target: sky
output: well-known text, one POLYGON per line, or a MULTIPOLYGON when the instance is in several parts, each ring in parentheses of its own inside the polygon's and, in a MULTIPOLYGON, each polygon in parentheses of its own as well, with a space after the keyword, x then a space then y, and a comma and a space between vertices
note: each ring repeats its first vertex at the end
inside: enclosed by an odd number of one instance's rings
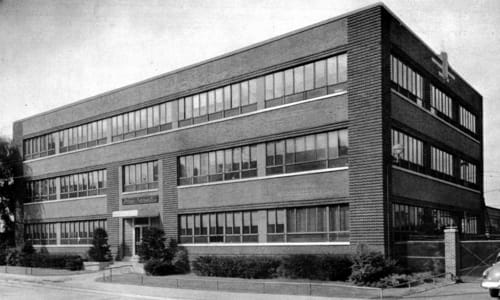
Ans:
MULTIPOLYGON (((259 0, 211 1, 95 0, 0 0, 0 136, 11 137, 14 121, 195 63, 378 2, 369 0, 283 0, 267 1, 259 0)), ((500 1, 496 0, 421 0, 386 0, 385 4, 435 52, 446 51, 451 67, 470 83, 483 96, 484 116, 484 135, 485 197, 487 205, 500 207, 500 140, 496 129, 500 127, 500 101, 496 100, 500 92, 500 26, 500 1)))

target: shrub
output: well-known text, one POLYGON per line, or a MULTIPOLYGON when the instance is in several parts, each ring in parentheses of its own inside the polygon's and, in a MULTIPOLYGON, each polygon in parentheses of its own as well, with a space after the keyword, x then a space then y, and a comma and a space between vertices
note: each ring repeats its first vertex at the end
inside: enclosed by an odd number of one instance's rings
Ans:
POLYGON ((368 250, 364 245, 358 248, 357 251, 353 258, 352 272, 349 279, 358 285, 376 285, 381 278, 385 277, 394 272, 397 263, 394 260, 386 259, 382 253, 368 250))
POLYGON ((110 246, 108 244, 108 236, 105 230, 101 228, 94 229, 92 244, 91 248, 88 250, 88 254, 89 258, 93 261, 103 262, 106 261, 110 261, 112 258, 110 250, 110 246))
MULTIPOLYGON (((161 229, 152 227, 150 228, 146 228, 144 229, 142 242, 138 248, 138 254, 142 262, 143 261, 147 261, 152 258, 157 259, 163 259, 165 255, 165 242, 164 231, 161 229)), ((166 260, 171 260, 173 256, 172 257, 166 260)))
POLYGON ((291 255, 283 257, 281 266, 280 267, 280 275, 293 278, 304 278, 318 280, 328 280, 333 281, 338 280, 343 281, 348 279, 351 272, 352 261, 350 257, 346 255, 340 255, 330 254, 328 255, 291 255))
POLYGON ((381 279, 378 281, 376 286, 382 288, 389 288, 387 287, 397 288, 408 287, 408 285, 415 286, 427 281, 432 277, 431 272, 420 272, 422 273, 406 274, 392 274, 381 279))
POLYGON ((175 267, 176 273, 181 274, 187 273, 190 271, 190 267, 189 263, 188 254, 187 250, 183 247, 177 247, 177 250, 174 255, 172 261, 172 265, 175 267))
POLYGON ((152 258, 146 262, 144 266, 144 269, 147 275, 152 275, 161 276, 168 275, 177 274, 177 272, 176 268, 171 262, 163 260, 163 259, 152 258))
POLYGON ((246 256, 236 257, 232 256, 228 257, 202 256, 196 259, 193 263, 193 269, 196 274, 203 276, 237 277, 242 278, 270 278, 275 277, 277 273, 277 269, 281 263, 279 259, 270 257, 259 257, 255 256, 251 257, 246 256))

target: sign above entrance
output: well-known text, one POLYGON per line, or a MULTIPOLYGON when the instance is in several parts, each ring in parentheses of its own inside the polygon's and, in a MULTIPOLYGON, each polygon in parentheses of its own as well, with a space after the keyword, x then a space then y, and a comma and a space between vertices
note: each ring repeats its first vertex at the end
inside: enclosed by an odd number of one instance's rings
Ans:
POLYGON ((112 213, 112 217, 137 217, 139 215, 138 210, 125 210, 123 211, 115 211, 112 213))

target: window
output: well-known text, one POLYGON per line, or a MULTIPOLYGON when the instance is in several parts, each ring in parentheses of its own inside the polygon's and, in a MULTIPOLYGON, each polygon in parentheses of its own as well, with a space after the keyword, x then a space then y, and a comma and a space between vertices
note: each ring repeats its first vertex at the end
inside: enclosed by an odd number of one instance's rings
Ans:
POLYGON ((148 162, 130 165, 123 166, 123 191, 126 192, 154 189, 158 188, 158 161, 151 161, 153 162, 148 162))
MULTIPOLYGON (((107 143, 107 119, 97 121, 78 126, 63 130, 58 132, 59 138, 59 152, 62 153, 95 146, 107 143)), ((118 122, 118 119, 113 118, 111 122, 118 122)))
POLYGON ((475 219, 476 217, 468 213, 464 217, 463 212, 457 212, 427 207, 422 207, 396 203, 392 203, 392 226, 395 233, 395 240, 406 240, 411 239, 412 235, 425 235, 425 236, 441 234, 443 233, 443 229, 449 226, 457 226, 461 223, 461 233, 474 233, 476 227, 475 219))
POLYGON ((418 170, 422 170, 423 164, 423 142, 406 134, 394 129, 391 130, 392 138, 392 147, 397 145, 402 147, 402 152, 398 154, 393 153, 393 162, 397 163, 401 166, 412 169, 418 170))
POLYGON ((476 133, 476 116, 463 107, 459 105, 459 122, 461 126, 462 126, 473 133, 476 133))
POLYGON ((50 200, 57 200, 56 187, 56 178, 51 178, 49 179, 44 179, 40 180, 30 181, 26 183, 26 203, 34 202, 38 202, 50 200))
POLYGON ((440 173, 445 174, 451 176, 453 176, 453 156, 450 154, 435 147, 432 146, 430 147, 431 151, 431 169, 440 173))
POLYGON ((242 178, 257 177, 257 145, 252 145, 222 150, 214 151, 179 157, 178 162, 178 177, 179 185, 184 185, 195 184, 228 180, 233 180, 242 178))
POLYGON ((349 228, 348 205, 338 206, 294 208, 286 210, 286 235, 283 239, 287 242, 308 242, 331 241, 346 239, 349 237, 348 232, 349 228))
POLYGON ((95 229, 99 228, 106 229, 106 220, 87 220, 83 221, 60 222, 60 232, 61 236, 60 239, 62 245, 71 244, 73 245, 76 244, 88 245, 92 243, 93 235, 95 229))
POLYGON ((102 195, 106 193, 106 189, 107 185, 106 180, 106 170, 98 170, 94 171, 69 175, 60 177, 60 186, 61 190, 60 197, 61 199, 81 197, 98 195, 102 195))
POLYGON ((183 215, 179 216, 179 231, 181 243, 233 243, 258 242, 258 238, 259 228, 257 222, 257 211, 245 211, 243 212, 223 212, 187 215, 183 215))
POLYGON ((347 129, 344 129, 335 131, 293 138, 266 143, 266 175, 297 172, 320 169, 347 166, 348 142, 348 134, 347 129))
POLYGON ((323 88, 343 82, 347 81, 347 54, 341 54, 327 59, 323 59, 315 62, 266 75, 264 78, 266 107, 269 107, 300 100, 327 94, 327 90, 310 95, 298 95, 284 99, 284 96, 290 96, 312 90, 323 88))
POLYGON ((453 119, 453 100, 440 90, 432 85, 431 86, 431 108, 433 108, 433 112, 445 117, 446 118, 453 119))
POLYGON ((422 105, 423 93, 423 80, 421 75, 420 75, 397 58, 395 56, 391 55, 390 65, 391 69, 391 79, 394 84, 397 91, 401 93, 405 96, 416 102, 420 105, 422 105))
POLYGON ((475 164, 469 162, 464 160, 460 160, 460 178, 462 181, 474 184, 478 183, 477 182, 477 168, 475 164))
POLYGON ((57 239, 55 227, 57 225, 54 223, 40 223, 36 224, 25 224, 25 239, 29 241, 34 245, 52 245, 57 244, 57 239))
POLYGON ((55 154, 55 145, 56 133, 48 134, 24 140, 23 143, 23 155, 25 160, 48 156, 55 154))

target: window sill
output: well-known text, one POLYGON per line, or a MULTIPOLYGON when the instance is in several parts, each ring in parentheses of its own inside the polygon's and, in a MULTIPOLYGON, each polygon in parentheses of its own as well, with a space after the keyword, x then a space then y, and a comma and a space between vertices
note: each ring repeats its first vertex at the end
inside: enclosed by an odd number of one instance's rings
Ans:
POLYGON ((178 189, 181 189, 197 187, 217 185, 224 184, 238 183, 250 181, 263 180, 276 178, 287 177, 298 176, 312 174, 332 172, 346 170, 348 170, 348 167, 339 167, 335 168, 330 168, 317 170, 300 172, 280 174, 267 176, 263 176, 250 178, 231 180, 223 181, 189 185, 177 186, 178 189))
POLYGON ((83 197, 79 197, 62 199, 52 200, 36 202, 24 203, 25 207, 27 205, 33 205, 51 203, 64 202, 69 201, 73 201, 89 199, 100 198, 107 197, 106 193, 102 195, 89 196, 83 197))
POLYGON ((56 245, 52 244, 50 245, 33 245, 34 248, 54 248, 71 247, 76 247, 87 248, 92 246, 92 244, 58 244, 56 245))
POLYGON ((339 246, 350 245, 350 242, 342 242, 313 242, 307 243, 309 242, 285 243, 228 243, 209 243, 201 244, 203 243, 189 244, 178 244, 186 247, 201 247, 205 246, 212 247, 234 247, 263 246, 267 247, 272 246, 330 246, 337 245, 339 246))
POLYGON ((153 189, 150 189, 134 191, 124 192, 121 193, 121 195, 130 195, 141 194, 146 193, 157 192, 160 190, 157 188, 153 189))

